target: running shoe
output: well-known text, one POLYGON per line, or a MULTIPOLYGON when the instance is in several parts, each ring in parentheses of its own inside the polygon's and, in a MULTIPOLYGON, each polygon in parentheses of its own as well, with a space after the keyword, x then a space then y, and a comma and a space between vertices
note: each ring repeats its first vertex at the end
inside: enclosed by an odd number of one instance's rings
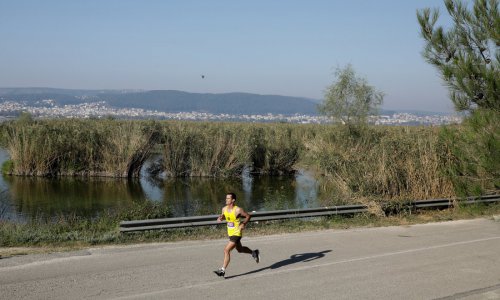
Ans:
POLYGON ((221 268, 213 272, 216 274, 221 277, 224 277, 225 275, 225 271, 221 268))
POLYGON ((260 252, 257 248, 256 250, 252 251, 252 256, 256 262, 257 263, 261 262, 260 261, 260 252))

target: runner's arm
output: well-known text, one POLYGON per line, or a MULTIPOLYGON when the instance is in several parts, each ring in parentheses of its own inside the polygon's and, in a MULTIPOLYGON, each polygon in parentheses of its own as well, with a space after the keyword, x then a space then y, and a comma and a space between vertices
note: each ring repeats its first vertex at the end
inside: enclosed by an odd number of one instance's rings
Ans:
POLYGON ((242 217, 246 219, 241 223, 240 224, 240 228, 245 228, 246 224, 250 221, 251 217, 251 215, 247 213, 244 209, 238 207, 239 211, 238 214, 241 218, 242 217))
POLYGON ((221 213, 217 219, 218 222, 221 222, 224 218, 224 209, 223 207, 221 213))

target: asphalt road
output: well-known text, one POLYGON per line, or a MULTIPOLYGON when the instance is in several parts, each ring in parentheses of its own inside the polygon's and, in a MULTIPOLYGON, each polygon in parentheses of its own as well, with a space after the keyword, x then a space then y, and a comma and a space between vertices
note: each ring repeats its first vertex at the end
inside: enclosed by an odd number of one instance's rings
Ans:
POLYGON ((223 298, 274 299, 500 299, 500 221, 479 219, 412 226, 323 231, 260 237, 245 237, 242 243, 252 248, 259 248, 262 255, 261 264, 255 264, 250 255, 234 253, 224 280, 213 273, 222 263, 222 250, 227 240, 214 240, 99 248, 76 252, 21 256, 0 260, 0 299, 208 299, 223 298))

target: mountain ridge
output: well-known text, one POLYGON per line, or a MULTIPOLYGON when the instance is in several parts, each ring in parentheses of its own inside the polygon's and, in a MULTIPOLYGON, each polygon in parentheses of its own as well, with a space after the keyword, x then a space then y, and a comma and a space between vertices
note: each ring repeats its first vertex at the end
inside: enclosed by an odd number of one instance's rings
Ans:
POLYGON ((140 108, 148 110, 156 110, 166 112, 175 112, 198 111, 219 114, 265 114, 269 113, 276 114, 317 114, 317 103, 306 98, 276 95, 264 95, 238 92, 224 93, 196 93, 174 90, 150 90, 146 91, 140 90, 78 90, 34 87, 32 88, 0 88, 0 101, 11 101, 24 102, 28 104, 34 104, 42 100, 52 99, 58 105, 72 105, 87 102, 94 102, 105 101, 108 105, 118 108, 140 108))
MULTIPOLYGON (((29 105, 39 105, 40 100, 54 99, 55 104, 60 106, 105 101, 109 106, 119 108, 141 108, 147 110, 154 110, 173 113, 197 111, 218 114, 275 114, 292 115, 297 114, 318 115, 317 107, 321 100, 300 97, 276 95, 266 95, 242 92, 214 93, 196 93, 177 90, 98 89, 66 89, 42 87, 0 87, 0 102, 11 101, 23 102, 29 105)), ((381 114, 410 113, 423 115, 438 114, 443 115, 447 113, 411 110, 381 109, 381 114)))

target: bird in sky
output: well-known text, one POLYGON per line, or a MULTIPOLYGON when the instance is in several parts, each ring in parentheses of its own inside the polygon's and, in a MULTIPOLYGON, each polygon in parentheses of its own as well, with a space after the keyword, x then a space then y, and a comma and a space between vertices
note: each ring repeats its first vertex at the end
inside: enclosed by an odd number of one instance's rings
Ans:
POLYGON ((201 75, 201 78, 204 79, 205 77, 205 75, 201 75))

